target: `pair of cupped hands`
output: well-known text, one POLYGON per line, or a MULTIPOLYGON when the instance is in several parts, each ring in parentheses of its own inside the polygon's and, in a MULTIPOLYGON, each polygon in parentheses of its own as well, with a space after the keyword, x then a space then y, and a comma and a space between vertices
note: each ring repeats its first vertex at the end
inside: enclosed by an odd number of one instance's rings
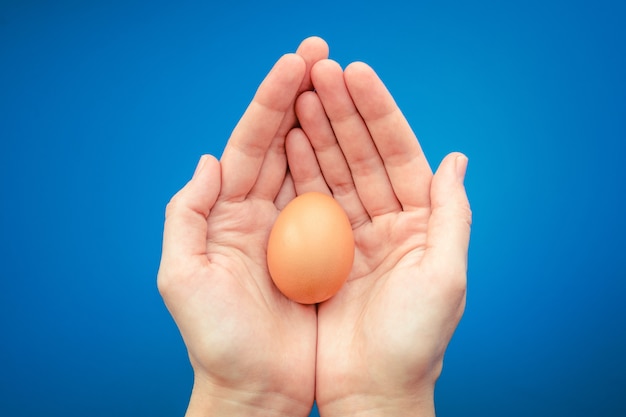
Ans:
POLYGON ((195 374, 187 416, 308 416, 315 400, 321 416, 365 415, 369 416, 434 415, 434 385, 441 372, 444 353, 465 308, 467 258, 471 214, 463 183, 468 158, 458 152, 447 155, 434 175, 411 128, 377 74, 364 63, 352 63, 343 70, 339 64, 328 59, 328 45, 320 37, 305 38, 295 53, 282 55, 261 84, 249 106, 235 128, 219 161, 210 155, 202 156, 191 180, 172 198, 166 210, 162 256, 157 285, 184 339, 195 374), (334 297, 317 305, 302 305, 285 298, 273 284, 266 263, 267 240, 274 221, 286 204, 299 194, 316 190, 333 196, 344 209, 352 225, 355 242, 355 261, 347 282, 334 297))

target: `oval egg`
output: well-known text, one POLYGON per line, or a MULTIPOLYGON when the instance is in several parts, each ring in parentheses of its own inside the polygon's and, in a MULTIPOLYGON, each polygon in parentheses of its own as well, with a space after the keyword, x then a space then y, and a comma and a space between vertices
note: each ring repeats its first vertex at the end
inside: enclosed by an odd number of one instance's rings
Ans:
POLYGON ((354 240, 350 221, 340 205, 330 196, 316 192, 309 192, 296 197, 281 211, 270 233, 267 248, 267 264, 272 279, 280 291, 290 299, 303 304, 312 304, 324 301, 333 296, 344 284, 351 270, 354 258, 354 240))

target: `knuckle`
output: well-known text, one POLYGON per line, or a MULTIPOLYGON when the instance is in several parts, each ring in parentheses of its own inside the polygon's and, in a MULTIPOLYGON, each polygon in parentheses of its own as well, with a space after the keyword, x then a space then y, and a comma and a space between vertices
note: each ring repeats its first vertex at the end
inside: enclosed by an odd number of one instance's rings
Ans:
POLYGON ((169 279, 168 274, 167 274, 160 270, 157 275, 157 288, 159 292, 159 293, 163 298, 167 298, 168 293, 170 292, 171 284, 171 279, 169 279))
POLYGON ((473 218, 473 213, 470 206, 469 201, 465 200, 460 206, 460 210, 461 216, 467 224, 469 226, 473 225, 472 224, 473 218))
POLYGON ((165 210, 165 217, 166 219, 172 216, 178 209, 181 203, 180 202, 180 195, 177 193, 172 197, 166 205, 165 210))
POLYGON ((437 284, 439 297, 451 301, 464 299, 467 291, 467 277, 466 262, 448 262, 439 266, 435 277, 435 281, 437 284))
POLYGON ((444 292, 451 298, 457 299, 465 296, 467 289, 467 285, 466 272, 458 268, 449 273, 445 280, 444 292))

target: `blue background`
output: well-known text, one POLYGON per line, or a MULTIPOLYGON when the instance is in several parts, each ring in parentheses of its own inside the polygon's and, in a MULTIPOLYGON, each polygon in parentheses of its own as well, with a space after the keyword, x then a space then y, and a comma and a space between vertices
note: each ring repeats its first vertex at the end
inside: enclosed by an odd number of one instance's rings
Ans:
POLYGON ((176 416, 184 413, 193 379, 184 346, 156 288, 164 208, 171 195, 188 180, 201 153, 219 154, 258 85, 275 60, 309 35, 322 35, 330 44, 332 57, 344 65, 355 60, 367 61, 379 72, 413 126, 434 168, 450 150, 464 151, 470 158, 467 186, 474 213, 467 311, 450 345, 436 393, 438 416, 545 416, 626 415, 626 317, 625 204, 626 76, 626 9, 623 2, 596 1, 444 2, 392 0, 369 4, 361 2, 197 2, 2 1, 0 4, 0 415, 176 416))

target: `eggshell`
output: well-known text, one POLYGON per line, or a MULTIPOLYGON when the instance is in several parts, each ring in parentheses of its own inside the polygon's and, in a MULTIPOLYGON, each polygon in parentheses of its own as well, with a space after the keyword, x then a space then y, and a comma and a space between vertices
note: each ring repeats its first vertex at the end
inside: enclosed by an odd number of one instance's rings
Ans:
POLYGON ((277 218, 270 233, 267 248, 267 263, 270 274, 276 286, 286 297, 303 304, 312 304, 321 302, 330 298, 342 287, 350 272, 354 258, 354 240, 350 221, 340 205, 330 196, 316 192, 309 192, 296 197, 284 208, 277 218))

